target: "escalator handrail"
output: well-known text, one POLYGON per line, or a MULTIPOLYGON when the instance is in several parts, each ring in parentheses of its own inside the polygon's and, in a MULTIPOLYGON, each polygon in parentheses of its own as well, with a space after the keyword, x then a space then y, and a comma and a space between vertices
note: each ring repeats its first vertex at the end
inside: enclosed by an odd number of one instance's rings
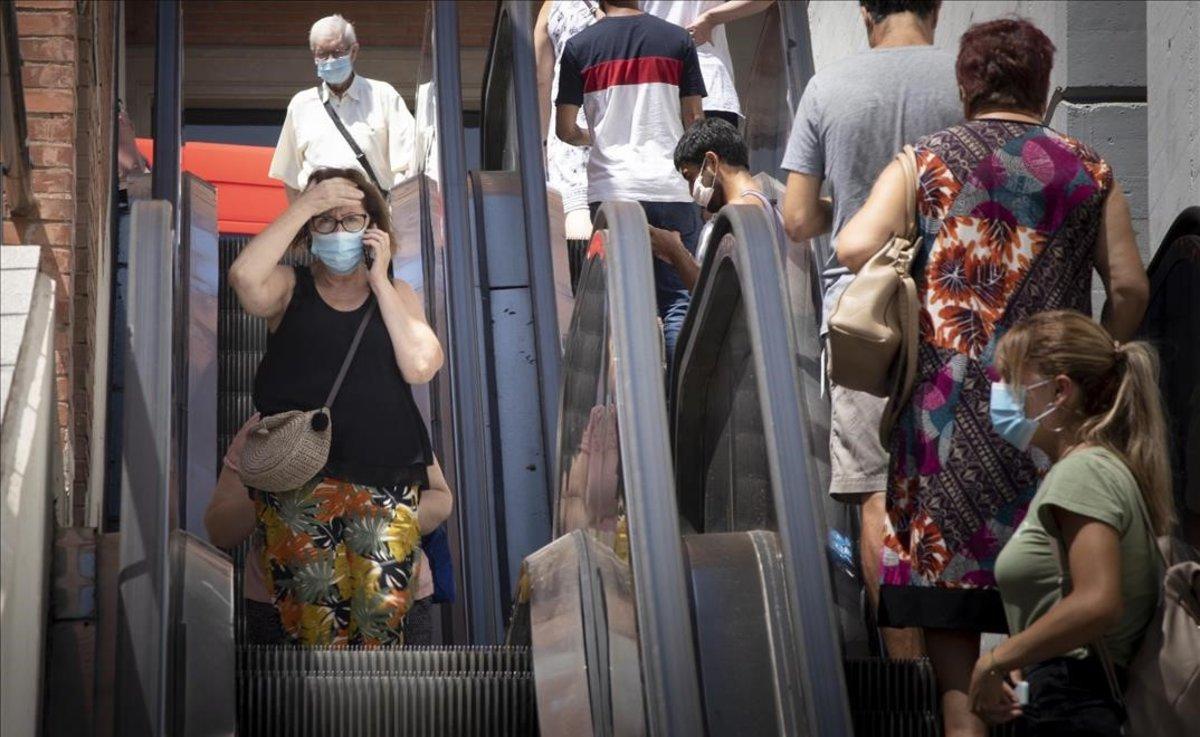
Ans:
POLYGON ((483 363, 481 314, 475 289, 477 279, 468 226, 467 166, 462 128, 461 77, 458 44, 458 9, 456 3, 434 2, 434 69, 437 91, 437 118, 445 252, 448 325, 447 370, 452 389, 455 480, 461 519, 465 520, 462 535, 464 585, 469 605, 466 610, 471 644, 495 644, 502 641, 504 624, 495 555, 495 518, 491 494, 493 480, 486 389, 487 375, 483 363), (474 501, 480 509, 467 508, 474 501))
POLYGON ((631 410, 622 415, 619 436, 629 534, 647 722, 652 737, 704 734, 697 665, 670 454, 663 382, 655 378, 661 373, 660 338, 656 330, 655 291, 646 217, 640 205, 632 201, 604 202, 595 220, 596 231, 607 230, 606 269, 609 317, 618 407, 631 410))
POLYGON ((771 214, 756 205, 727 205, 716 216, 701 282, 694 300, 703 304, 705 287, 724 261, 732 261, 739 279, 758 385, 773 497, 795 634, 806 683, 803 698, 812 734, 849 736, 852 732, 836 619, 834 615, 832 586, 826 567, 824 522, 813 504, 814 495, 806 488, 810 482, 807 434, 794 334, 788 299, 778 231, 771 214), (725 234, 735 236, 722 244, 725 234))
MULTIPOLYGON (((551 250, 545 171, 543 165, 536 71, 529 3, 510 0, 503 5, 510 17, 512 68, 516 113, 518 164, 523 196, 526 245, 526 258, 534 317, 534 337, 539 387, 543 458, 556 458, 557 396, 561 371, 561 352, 557 314, 556 289, 551 250)), ((552 468, 545 476, 547 501, 553 500, 558 469, 552 468)))
POLYGON ((1174 261, 1176 257, 1171 246, 1176 240, 1187 235, 1200 236, 1200 206, 1191 206, 1186 208, 1176 217, 1160 244, 1147 269, 1147 273, 1151 283, 1151 294, 1157 289, 1159 283, 1166 275, 1169 270, 1167 267, 1174 261))

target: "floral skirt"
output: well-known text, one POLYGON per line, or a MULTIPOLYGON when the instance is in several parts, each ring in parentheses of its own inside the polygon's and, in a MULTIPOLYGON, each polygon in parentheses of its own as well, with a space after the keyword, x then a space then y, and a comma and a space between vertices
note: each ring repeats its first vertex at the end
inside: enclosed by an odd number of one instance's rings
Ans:
POLYGON ((304 645, 394 646, 404 644, 404 618, 411 605, 415 586, 415 566, 420 537, 417 520, 418 485, 384 488, 361 485, 326 477, 319 477, 294 491, 275 493, 254 492, 259 532, 262 537, 263 570, 285 631, 292 640, 304 645))

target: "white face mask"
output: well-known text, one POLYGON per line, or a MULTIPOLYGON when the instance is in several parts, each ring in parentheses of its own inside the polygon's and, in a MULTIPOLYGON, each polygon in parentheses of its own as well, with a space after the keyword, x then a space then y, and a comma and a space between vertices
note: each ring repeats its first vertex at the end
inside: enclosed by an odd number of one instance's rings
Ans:
POLYGON ((715 190, 716 179, 715 172, 711 178, 711 183, 707 185, 703 184, 703 180, 705 173, 704 168, 704 164, 702 164, 701 170, 693 181, 692 188, 692 196, 695 203, 703 208, 707 208, 711 200, 715 190))

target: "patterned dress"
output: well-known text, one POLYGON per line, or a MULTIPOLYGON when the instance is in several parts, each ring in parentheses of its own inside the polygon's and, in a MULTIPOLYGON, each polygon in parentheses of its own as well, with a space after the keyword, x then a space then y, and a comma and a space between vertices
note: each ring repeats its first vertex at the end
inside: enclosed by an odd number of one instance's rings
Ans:
POLYGON ((361 485, 319 476, 297 490, 279 493, 255 492, 258 528, 263 544, 263 568, 285 631, 292 640, 304 645, 349 645, 370 647, 404 645, 404 617, 413 602, 416 555, 420 538, 416 511, 419 493, 417 485, 386 488, 361 485))
POLYGON ((1046 310, 1071 309, 1089 314, 1094 249, 1112 176, 1108 165, 1086 145, 1041 125, 982 119, 956 125, 917 142, 919 227, 924 241, 913 268, 921 300, 919 366, 912 398, 901 416, 892 440, 880 612, 880 624, 1007 632, 993 571, 996 557, 1022 519, 1039 483, 1040 472, 1032 457, 999 438, 989 420, 990 382, 998 378, 992 365, 995 345, 1008 328, 1023 318, 1046 310))

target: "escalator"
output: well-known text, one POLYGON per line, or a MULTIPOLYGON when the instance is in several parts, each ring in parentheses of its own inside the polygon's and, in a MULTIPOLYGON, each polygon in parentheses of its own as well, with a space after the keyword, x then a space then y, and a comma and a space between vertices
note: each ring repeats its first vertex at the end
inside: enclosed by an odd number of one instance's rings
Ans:
MULTIPOLYGON (((397 270, 421 284, 431 324, 446 350, 446 367, 418 400, 457 502, 448 530, 459 596, 435 625, 442 646, 381 651, 251 646, 245 642, 239 566, 186 533, 173 513, 190 507, 177 470, 201 466, 171 431, 204 418, 196 388, 214 377, 180 370, 189 363, 163 322, 194 289, 156 251, 171 215, 153 202, 139 205, 135 214, 128 372, 125 487, 120 585, 117 734, 164 734, 152 726, 159 714, 179 734, 242 735, 745 735, 926 735, 940 730, 932 675, 926 663, 891 663, 873 658, 853 544, 856 520, 828 497, 828 415, 817 344, 820 300, 813 247, 782 242, 769 217, 756 207, 729 206, 719 214, 668 387, 660 379, 666 362, 655 317, 652 266, 644 216, 635 203, 603 203, 592 239, 570 261, 557 194, 544 190, 528 3, 499 3, 484 86, 481 171, 468 171, 464 152, 455 3, 430 3, 415 103, 417 174, 395 194, 415 212, 397 270)), ((769 196, 781 196, 779 160, 795 103, 811 70, 803 5, 782 3, 730 34, 746 111, 752 164, 769 196)), ((219 284, 212 321, 218 449, 251 411, 248 389, 265 343, 265 327, 239 311, 226 285, 219 284)), ((1152 307, 1147 334, 1187 351, 1186 305, 1195 303, 1196 229, 1183 227, 1152 269, 1161 300, 1152 307)), ((222 276, 245 238, 196 239, 187 263, 219 262, 222 276)), ((1195 363, 1179 359, 1168 393, 1176 403, 1194 400, 1195 363)), ((1195 457, 1195 410, 1176 429, 1181 459, 1195 457)), ((194 447, 216 461, 211 443, 194 447)))

